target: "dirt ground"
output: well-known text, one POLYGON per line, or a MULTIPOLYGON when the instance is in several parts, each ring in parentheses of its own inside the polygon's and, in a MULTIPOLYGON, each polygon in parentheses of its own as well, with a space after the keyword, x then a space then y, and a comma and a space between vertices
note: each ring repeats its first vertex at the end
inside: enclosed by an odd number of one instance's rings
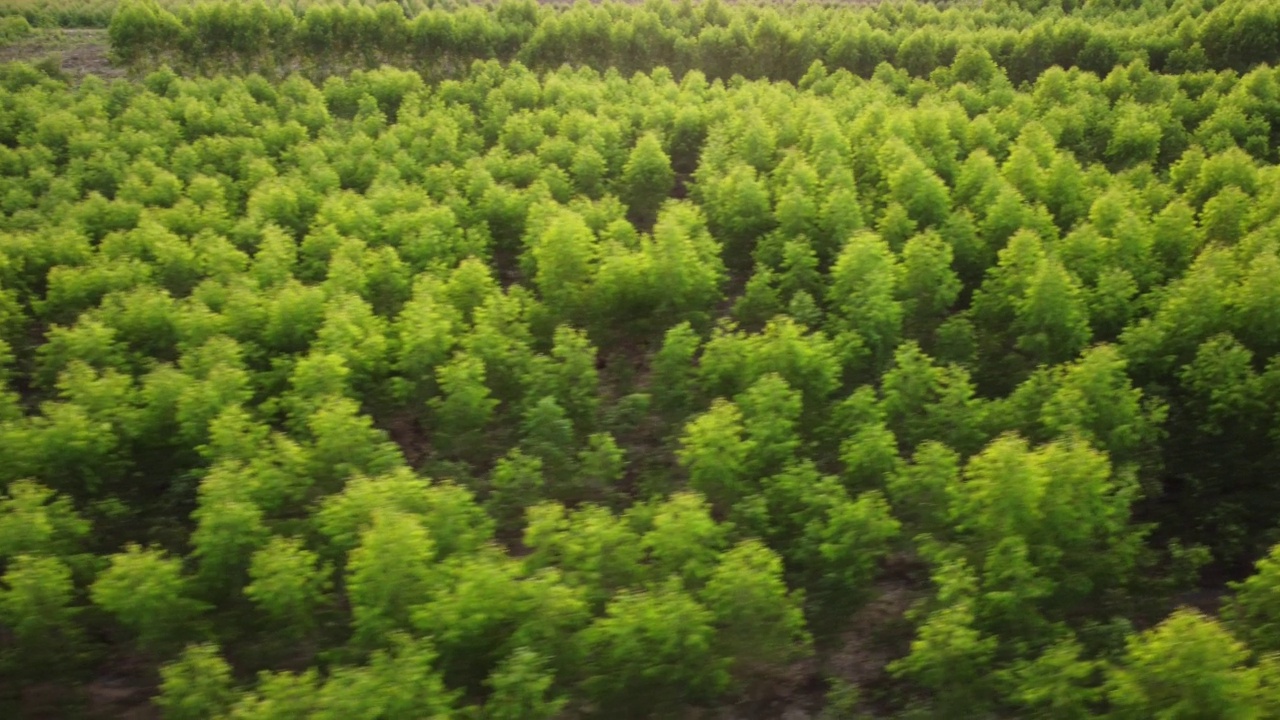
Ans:
POLYGON ((0 62, 21 61, 33 64, 46 60, 51 60, 60 66, 63 73, 75 81, 88 75, 96 75, 105 79, 123 77, 126 71, 110 62, 107 32, 103 29, 68 29, 37 30, 33 35, 0 48, 0 62))

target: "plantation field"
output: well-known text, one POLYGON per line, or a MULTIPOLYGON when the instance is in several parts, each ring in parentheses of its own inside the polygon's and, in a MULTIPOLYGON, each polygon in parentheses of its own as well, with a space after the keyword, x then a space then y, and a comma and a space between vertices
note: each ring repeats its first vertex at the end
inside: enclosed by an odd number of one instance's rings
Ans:
POLYGON ((459 6, 76 3, 0 5, 0 716, 228 720, 453 718, 458 720, 735 719, 1280 718, 1280 491, 1280 5, 1258 0, 1175 0, 836 6, 665 2, 547 5, 525 0, 459 6))

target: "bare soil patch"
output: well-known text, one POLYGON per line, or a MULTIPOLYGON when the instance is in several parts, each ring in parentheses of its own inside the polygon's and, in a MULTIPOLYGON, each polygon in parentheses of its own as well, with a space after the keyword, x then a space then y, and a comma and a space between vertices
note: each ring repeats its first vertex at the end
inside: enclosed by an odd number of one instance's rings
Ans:
POLYGON ((0 62, 22 61, 33 64, 44 62, 51 63, 71 79, 78 80, 88 75, 94 75, 107 79, 123 77, 127 70, 113 64, 110 59, 107 33, 105 29, 67 28, 65 29, 41 30, 29 37, 0 48, 0 62))

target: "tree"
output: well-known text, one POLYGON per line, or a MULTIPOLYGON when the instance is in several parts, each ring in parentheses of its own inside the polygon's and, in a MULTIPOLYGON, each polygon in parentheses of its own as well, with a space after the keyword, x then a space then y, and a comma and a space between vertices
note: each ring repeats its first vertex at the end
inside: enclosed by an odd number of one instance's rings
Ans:
POLYGON ((501 528, 514 528, 523 517, 524 509, 545 499, 545 481, 543 475, 543 459, 528 455, 516 447, 498 461, 490 476, 489 484, 490 488, 489 495, 485 503, 486 509, 501 528))
POLYGON ((577 431, 584 434, 594 427, 598 405, 599 376, 596 366, 597 350, 583 333, 568 326, 562 325, 555 330, 550 359, 539 355, 531 369, 529 392, 531 398, 553 397, 567 414, 577 431))
POLYGON ((781 272, 778 285, 784 299, 788 300, 800 292, 821 295, 822 279, 819 269, 819 260, 811 245, 804 238, 789 241, 784 244, 782 252, 781 272))
POLYGON ((951 502, 949 515, 958 546, 987 594, 975 598, 993 632, 1003 626, 1002 639, 1011 640, 1019 634, 1037 635, 1046 631, 1047 625, 1066 615, 1097 607, 1100 598, 1127 587, 1139 562, 1144 528, 1131 524, 1129 511, 1137 489, 1131 475, 1114 473, 1107 458, 1078 438, 1069 438, 1032 449, 1018 436, 1004 435, 969 461, 951 502), (999 609, 981 605, 988 600, 997 600, 999 609))
MULTIPOLYGON (((830 175, 824 179, 826 197, 820 209, 819 224, 822 236, 815 238, 815 249, 823 263, 829 263, 847 238, 866 225, 855 179, 851 171, 843 165, 846 161, 841 159, 835 167, 830 168, 830 175)), ((848 143, 842 138, 837 140, 833 138, 833 142, 848 143)))
POLYGON ((413 295, 392 324, 393 336, 398 339, 396 357, 393 365, 415 391, 416 399, 423 401, 435 388, 436 369, 447 361, 458 339, 458 333, 462 320, 453 306, 442 302, 433 293, 435 286, 429 275, 415 283, 413 295))
POLYGON ((848 495, 834 476, 822 475, 812 461, 797 460, 778 473, 761 479, 761 493, 743 501, 733 510, 734 529, 738 535, 754 535, 766 540, 772 548, 784 554, 789 568, 811 562, 819 552, 805 544, 812 539, 806 535, 812 527, 819 526, 832 506, 848 495))
MULTIPOLYGON (((1167 413, 1165 406, 1146 397, 1140 389, 1134 387, 1126 372, 1128 364, 1115 347, 1103 345, 1086 350, 1077 361, 1053 372, 1057 381, 1051 395, 1040 408, 1040 421, 1048 432, 1046 437, 1062 436, 1076 430, 1098 448, 1107 452, 1115 464, 1137 463, 1154 470, 1156 449, 1163 433, 1160 427, 1167 413)), ((1016 399, 1020 393, 1016 391, 1011 399, 1016 399)))
POLYGON ((895 472, 901 463, 898 437, 885 425, 884 409, 876 402, 874 392, 864 385, 835 407, 835 413, 828 426, 828 431, 838 443, 840 461, 843 467, 842 482, 851 492, 880 487, 886 478, 895 472))
POLYGON ((222 335, 210 339, 201 347, 183 355, 180 364, 184 372, 194 378, 178 399, 176 414, 182 439, 197 445, 206 441, 209 423, 226 407, 238 404, 243 405, 250 399, 249 376, 244 366, 243 349, 235 340, 222 335))
POLYGON ((1228 626, 1238 637, 1247 642, 1251 650, 1257 653, 1268 653, 1280 651, 1280 583, 1276 582, 1280 574, 1280 545, 1272 548, 1268 555, 1257 562, 1254 574, 1243 581, 1231 585, 1236 594, 1225 606, 1223 616, 1228 626))
POLYGON ((346 587, 351 606, 356 642, 367 647, 382 647, 394 631, 410 628, 410 608, 428 600, 438 584, 438 573, 435 567, 435 547, 430 535, 419 519, 402 512, 385 510, 374 513, 371 526, 361 534, 359 546, 351 552, 346 570, 346 587))
POLYGON ((522 647, 515 650, 494 672, 487 681, 493 692, 483 706, 483 717, 487 720, 551 720, 559 715, 569 701, 551 690, 556 679, 546 666, 546 660, 535 651, 522 647))
POLYGON ((731 324, 723 324, 718 327, 705 347, 699 365, 699 377, 706 392, 712 396, 735 397, 769 372, 776 373, 804 397, 805 424, 817 425, 819 411, 839 385, 841 368, 834 344, 820 331, 811 332, 785 316, 769 321, 761 333, 744 333, 731 324))
POLYGON ((748 262, 753 243, 772 229, 774 221, 768 190, 758 177, 755 169, 748 165, 737 163, 726 169, 724 173, 716 177, 703 177, 709 166, 704 163, 698 175, 698 192, 702 196, 710 227, 717 238, 722 238, 726 245, 728 263, 736 270, 743 269, 742 263, 748 262))
POLYGON ((664 204, 653 229, 651 240, 641 238, 641 252, 646 261, 656 299, 652 312, 659 327, 673 320, 688 320, 699 326, 707 326, 716 303, 722 299, 720 287, 725 278, 726 271, 721 257, 723 249, 707 230, 704 216, 700 209, 684 200, 664 204))
POLYGON ((1270 356, 1280 351, 1280 338, 1269 329, 1274 326, 1277 303, 1280 299, 1280 256, 1272 252, 1262 252, 1251 258, 1248 262, 1245 274, 1231 299, 1235 317, 1234 324, 1236 337, 1261 356, 1270 356))
POLYGON ((741 410, 733 403, 718 399, 712 403, 711 408, 688 423, 681 438, 677 457, 689 474, 690 486, 705 496, 715 507, 728 508, 750 492, 750 463, 756 449, 754 441, 746 437, 741 410))
POLYGON ((887 360, 900 338, 903 313, 902 305, 895 299, 901 270, 897 260, 886 242, 874 233, 861 232, 855 234, 842 249, 831 271, 831 282, 828 292, 828 300, 838 331, 851 332, 859 336, 868 353, 871 368, 878 368, 887 360))
POLYGON ((1177 198, 1164 207, 1153 219, 1152 250, 1159 261, 1165 278, 1175 278, 1181 276, 1191 264, 1203 241, 1202 236, 1197 231, 1195 220, 1195 212, 1182 198, 1177 198))
POLYGON ((253 554, 249 566, 249 584, 244 587, 244 594, 251 600, 276 624, 287 629, 287 634, 296 637, 303 636, 315 626, 315 614, 329 590, 331 569, 321 563, 317 555, 306 549, 298 539, 275 537, 253 554))
POLYGON ((428 640, 411 638, 403 633, 391 633, 382 642, 389 648, 374 651, 368 664, 361 667, 340 667, 335 669, 318 693, 318 708, 310 717, 320 720, 375 720, 379 718, 410 717, 426 720, 446 720, 454 715, 453 708, 459 693, 447 690, 434 667, 436 652, 428 640))
POLYGON ((6 494, 0 497, 0 558, 8 558, 22 554, 64 557, 73 554, 90 530, 90 525, 76 511, 70 500, 37 483, 27 480, 17 480, 8 485, 6 494))
POLYGON ((934 69, 944 64, 940 60, 939 40, 934 30, 927 26, 918 29, 907 36, 898 47, 893 62, 894 66, 903 68, 917 77, 926 77, 934 69))
POLYGON ((670 193, 674 183, 674 173, 669 159, 657 137, 651 133, 646 133, 638 139, 625 164, 620 181, 622 193, 632 212, 641 225, 650 225, 657 216, 658 208, 670 193))
POLYGON ((623 591, 610 601, 603 616, 594 621, 580 636, 585 664, 583 690, 597 705, 625 717, 646 717, 656 712, 671 711, 688 703, 713 700, 726 688, 728 660, 715 654, 714 615, 681 589, 676 580, 648 591, 623 591))
POLYGON ((600 195, 607 170, 607 160, 597 149, 587 143, 576 148, 570 168, 570 173, 576 188, 584 195, 594 198, 600 195))
POLYGON ((1013 330, 1017 333, 1016 347, 1030 354, 1032 360, 1041 363, 1057 363, 1072 359, 1082 350, 1090 338, 1089 317, 1081 297, 1079 285, 1058 262, 1050 260, 1041 263, 1034 275, 1030 279, 1024 295, 1016 302, 1013 330))
POLYGON ((946 509, 950 498, 956 491, 954 486, 959 482, 961 459, 955 451, 937 441, 926 441, 917 447, 910 463, 904 466, 887 480, 886 493, 893 507, 894 515, 902 520, 907 527, 930 533, 936 537, 945 537, 949 528, 946 509))
POLYGON ((432 399, 431 403, 435 424, 440 430, 441 438, 452 452, 463 455, 476 451, 482 440, 482 433, 492 418, 499 402, 493 398, 487 385, 485 365, 477 358, 461 352, 447 364, 437 368, 437 382, 441 390, 441 397, 432 399))
POLYGON ((568 209, 556 209, 548 212, 540 231, 528 245, 526 258, 536 268, 532 276, 534 284, 547 306, 559 320, 568 320, 582 316, 588 308, 591 284, 595 278, 600 252, 594 235, 580 215, 568 209))
POLYGON ((777 286, 777 274, 766 265, 759 264, 747 282, 742 294, 733 306, 732 315, 738 322, 750 328, 758 328, 778 315, 784 308, 777 286))
POLYGON ((912 679, 934 692, 934 711, 938 717, 948 718, 972 717, 990 707, 994 698, 990 672, 997 648, 997 639, 977 629, 972 594, 976 591, 977 581, 964 565, 952 565, 934 576, 939 587, 937 600, 939 608, 930 614, 918 629, 909 655, 889 664, 891 674, 912 679))
POLYGON ((701 345, 701 340, 688 322, 682 322, 668 329, 665 334, 661 348, 654 356, 651 362, 654 378, 653 390, 656 405, 671 418, 685 418, 697 400, 697 372, 694 359, 701 345))
POLYGON ((237 590, 246 582, 245 572, 251 555, 266 543, 269 535, 262 511, 248 494, 252 487, 238 482, 242 478, 230 473, 210 473, 200 484, 198 508, 191 514, 197 525, 191 536, 195 556, 200 559, 199 578, 201 583, 216 594, 237 590))
POLYGON ((640 537, 624 519, 616 517, 607 509, 596 505, 587 505, 568 513, 563 506, 551 502, 527 508, 527 520, 523 538, 524 544, 533 551, 525 559, 526 567, 531 570, 553 567, 560 569, 567 583, 581 588, 593 606, 598 607, 619 590, 633 585, 644 576, 645 570, 641 562, 644 547, 640 537))
POLYGON ((493 293, 474 312, 474 324, 471 332, 461 339, 462 350, 468 355, 479 359, 484 365, 485 383, 490 387, 494 399, 500 402, 516 403, 527 394, 527 377, 534 356, 528 318, 534 303, 528 294, 514 290, 506 294, 493 293))
POLYGON ((574 655, 570 648, 574 635, 591 621, 591 610, 584 589, 564 582, 564 576, 551 567, 526 574, 523 564, 492 547, 465 558, 455 558, 441 568, 446 577, 440 592, 412 611, 415 628, 431 637, 439 652, 439 666, 448 685, 477 692, 519 648, 535 647, 555 674, 574 672, 574 655))
POLYGON ((573 451, 578 444, 572 422, 564 409, 555 398, 547 396, 528 406, 523 415, 520 426, 522 446, 530 455, 541 460, 545 475, 555 496, 563 495, 573 476, 573 451))
POLYGON ((148 652, 159 653, 180 644, 196 630, 195 623, 207 608, 189 596, 189 580, 182 575, 181 561, 156 548, 145 548, 129 543, 122 552, 110 556, 108 566, 89 589, 93 602, 135 633, 140 647, 148 652))
POLYGON ((642 537, 641 541, 648 554, 653 576, 660 584, 673 576, 679 578, 687 589, 693 590, 702 586, 716 567, 719 555, 725 544, 727 528, 716 523, 705 500, 696 493, 683 492, 674 494, 664 502, 654 507, 651 520, 652 526, 642 537))
POLYGON ((318 704, 317 691, 320 684, 317 670, 310 669, 302 673, 296 674, 285 672, 263 672, 259 674, 257 685, 253 690, 242 694, 227 716, 234 720, 293 720, 310 717, 315 713, 318 704))
POLYGON ((903 314, 907 321, 907 325, 914 333, 922 333, 937 324, 959 296, 962 284, 951 267, 953 263, 953 248, 934 231, 914 236, 907 241, 902 253, 902 279, 897 291, 903 304, 903 314))
POLYGON ((1066 720, 1082 720, 1098 716, 1094 709, 1103 692, 1096 686, 1102 663, 1083 658, 1084 650, 1075 639, 1069 637, 1055 643, 1033 660, 1018 665, 1006 675, 1016 687, 1010 695, 1016 703, 1034 713, 1036 717, 1051 717, 1066 720))
POLYGON ((886 425, 906 448, 914 448, 929 440, 937 441, 965 454, 977 451, 984 439, 982 430, 983 408, 967 372, 957 366, 938 366, 912 341, 899 346, 894 355, 894 364, 881 376, 882 405, 886 425))
POLYGON ((1150 120, 1150 114, 1144 106, 1140 106, 1135 103, 1125 103, 1117 108, 1116 119, 1111 129, 1111 136, 1105 151, 1106 156, 1121 166, 1154 161, 1159 150, 1162 134, 1160 125, 1150 120))
POLYGON ((359 406, 353 399, 331 397, 306 418, 306 428, 312 440, 308 448, 310 471, 318 486, 331 491, 340 483, 358 474, 378 475, 403 466, 404 460, 398 447, 389 441, 384 431, 374 427, 372 418, 361 413, 359 406))
POLYGON ((921 227, 940 226, 947 218, 951 209, 951 199, 945 183, 921 161, 912 156, 889 174, 888 181, 891 198, 905 207, 910 217, 921 227))
POLYGON ((318 350, 336 354, 344 359, 352 374, 351 381, 354 387, 363 390, 363 394, 373 394, 379 385, 385 381, 389 363, 389 346, 386 321, 374 313, 373 308, 361 298, 343 294, 330 300, 326 305, 324 322, 320 328, 314 347, 318 350))
POLYGON ((435 483, 415 475, 405 467, 393 472, 374 477, 362 476, 353 477, 341 492, 324 498, 310 521, 329 541, 324 549, 334 561, 356 548, 363 533, 370 528, 376 515, 383 510, 416 516, 430 535, 439 559, 475 551, 492 539, 493 523, 468 490, 448 481, 435 483))
POLYGON ((178 659, 162 667, 160 692, 156 702, 164 712, 164 717, 176 720, 202 720, 213 717, 219 717, 229 709, 235 700, 235 694, 232 688, 231 668, 220 655, 216 645, 200 644, 188 647, 178 659))
POLYGON ((735 673, 742 681, 755 674, 778 669, 785 663, 811 652, 810 641, 801 608, 802 595, 789 591, 783 579, 782 559, 757 540, 746 540, 724 553, 699 596, 716 620, 718 654, 733 659, 735 673))
POLYGON ((1106 694, 1112 710, 1109 716, 1122 720, 1142 718, 1177 720, 1208 717, 1227 718, 1253 718, 1262 716, 1258 670, 1247 666, 1250 651, 1215 621, 1189 609, 1180 609, 1155 628, 1131 637, 1123 661, 1108 671, 1106 694))
POLYGON ((452 686, 477 690, 511 648, 513 632, 530 619, 529 595, 526 585, 521 582, 521 565, 489 547, 471 556, 457 557, 441 567, 440 591, 413 610, 413 626, 430 638, 439 654, 439 666, 446 683, 452 686))
POLYGON ((755 477, 776 473, 795 460, 802 448, 802 441, 797 427, 802 413, 802 399, 800 393, 792 389, 780 375, 771 372, 759 379, 736 398, 736 403, 741 410, 743 426, 750 444, 750 451, 747 470, 755 477))
MULTIPOLYGON (((998 365, 990 361, 1004 356, 1013 342, 1012 328, 1018 316, 1019 308, 1023 307, 1025 330, 1033 332, 1041 329, 1033 326, 1034 321, 1044 319, 1050 323, 1050 328, 1063 329, 1061 319, 1074 320, 1069 303, 1054 302, 1063 298, 1050 296, 1049 291, 1057 290, 1060 296, 1072 297, 1071 284, 1063 279, 1061 270, 1047 269, 1044 275, 1047 284, 1035 303, 1025 304, 1024 300, 1032 277, 1047 264, 1043 241, 1031 231, 1021 231, 1013 235, 1006 246, 999 251, 997 264, 987 270, 981 285, 973 294, 970 312, 975 325, 980 332, 985 365, 995 365, 1002 369, 1016 367, 1006 361, 998 365)), ((1035 349, 1043 349, 1049 340, 1047 336, 1029 340, 1035 349), (1037 339, 1041 341, 1039 345, 1033 345, 1037 339)), ((1071 333, 1057 333, 1054 338, 1076 339, 1071 333)), ((1073 330, 1079 326, 1073 322, 1064 329, 1073 330)))
POLYGON ((71 569, 58 558, 22 554, 12 558, 0 580, 0 620, 10 631, 13 644, 0 655, 0 660, 8 672, 29 677, 51 676, 67 670, 67 664, 73 664, 83 633, 75 621, 80 609, 73 606, 76 592, 71 569))
POLYGON ((809 584, 820 608, 827 613, 847 605, 852 597, 855 601, 867 597, 879 563, 890 551, 901 530, 901 524, 893 516, 882 494, 877 491, 868 491, 852 499, 845 494, 835 494, 829 504, 824 515, 809 522, 801 546, 804 550, 809 584))
POLYGON ((575 480, 576 488, 589 497, 606 496, 614 492, 618 483, 622 480, 627 467, 625 450, 619 446, 610 433, 593 433, 587 440, 587 445, 579 453, 577 459, 577 476, 575 480))
POLYGON ((1056 220, 1058 228, 1064 232, 1070 231, 1080 219, 1086 216, 1088 208, 1088 198, 1083 172, 1077 160, 1069 153, 1055 152, 1053 160, 1043 176, 1043 186, 1041 198, 1056 220))

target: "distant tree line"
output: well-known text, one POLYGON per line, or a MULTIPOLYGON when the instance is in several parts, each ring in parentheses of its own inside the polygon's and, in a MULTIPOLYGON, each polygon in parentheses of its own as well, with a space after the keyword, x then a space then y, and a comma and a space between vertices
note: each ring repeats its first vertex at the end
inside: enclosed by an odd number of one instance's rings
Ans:
POLYGON ((962 48, 983 48, 1015 84, 1034 80, 1050 67, 1077 68, 1104 75, 1114 66, 1141 60, 1158 73, 1232 69, 1242 71, 1280 59, 1280 8, 1265 0, 1178 0, 1118 6, 1099 1, 1078 9, 1050 2, 1034 9, 1021 3, 993 0, 979 8, 888 2, 871 7, 742 5, 713 0, 702 3, 614 3, 549 6, 530 0, 500 0, 496 4, 424 9, 409 17, 397 2, 289 6, 239 0, 162 6, 154 0, 123 0, 111 18, 110 34, 113 51, 125 62, 164 62, 185 67, 285 73, 299 67, 321 73, 392 63, 433 74, 457 75, 477 60, 518 61, 535 70, 553 70, 564 64, 616 69, 624 74, 666 67, 679 76, 692 69, 725 81, 735 75, 798 82, 814 61, 868 78, 884 62, 920 78, 951 64, 962 48))

